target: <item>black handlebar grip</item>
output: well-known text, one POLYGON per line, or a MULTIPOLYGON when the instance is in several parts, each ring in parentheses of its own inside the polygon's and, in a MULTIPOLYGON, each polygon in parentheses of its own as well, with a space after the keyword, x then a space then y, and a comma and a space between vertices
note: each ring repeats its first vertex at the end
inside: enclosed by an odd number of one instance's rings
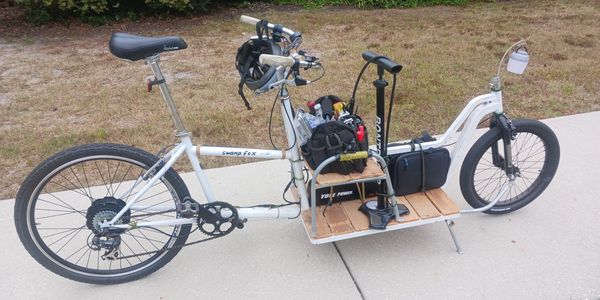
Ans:
POLYGON ((293 43, 295 43, 297 40, 302 38, 302 34, 299 32, 294 32, 290 37, 290 41, 293 43))
POLYGON ((402 66, 399 64, 384 56, 382 56, 371 51, 366 51, 362 53, 362 58, 366 61, 371 61, 375 63, 379 66, 383 68, 387 71, 393 74, 396 74, 402 70, 402 66))

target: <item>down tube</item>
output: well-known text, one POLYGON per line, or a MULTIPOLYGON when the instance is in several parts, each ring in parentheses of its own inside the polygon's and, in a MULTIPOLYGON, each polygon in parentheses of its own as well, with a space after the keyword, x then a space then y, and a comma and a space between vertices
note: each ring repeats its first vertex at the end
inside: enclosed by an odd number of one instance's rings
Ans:
POLYGON ((450 168, 448 174, 448 178, 456 171, 457 167, 457 162, 463 158, 466 149, 465 148, 467 144, 471 142, 479 121, 484 118, 487 114, 496 112, 498 109, 498 105, 489 105, 487 106, 479 107, 475 109, 467 119, 464 124, 463 128, 451 153, 451 163, 450 168))

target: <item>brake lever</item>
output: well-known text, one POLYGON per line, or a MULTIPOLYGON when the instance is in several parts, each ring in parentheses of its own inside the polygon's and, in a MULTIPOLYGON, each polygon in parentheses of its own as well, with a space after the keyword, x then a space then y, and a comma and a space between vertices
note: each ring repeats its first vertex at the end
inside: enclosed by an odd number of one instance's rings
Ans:
POLYGON ((299 55, 303 56, 305 61, 311 63, 313 63, 319 60, 318 59, 316 56, 309 55, 306 51, 302 50, 299 50, 298 53, 299 55))

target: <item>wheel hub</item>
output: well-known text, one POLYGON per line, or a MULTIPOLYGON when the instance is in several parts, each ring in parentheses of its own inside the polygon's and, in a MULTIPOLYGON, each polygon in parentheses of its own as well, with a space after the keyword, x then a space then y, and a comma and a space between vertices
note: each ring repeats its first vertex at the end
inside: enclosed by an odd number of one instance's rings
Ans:
MULTIPOLYGON (((106 197, 95 200, 88 209, 86 215, 86 225, 94 234, 99 235, 110 233, 121 233, 125 231, 124 229, 111 229, 108 232, 99 227, 101 223, 112 220, 126 205, 126 204, 123 200, 112 197, 106 197)), ((115 224, 127 224, 130 220, 130 210, 127 210, 117 221, 115 224)))

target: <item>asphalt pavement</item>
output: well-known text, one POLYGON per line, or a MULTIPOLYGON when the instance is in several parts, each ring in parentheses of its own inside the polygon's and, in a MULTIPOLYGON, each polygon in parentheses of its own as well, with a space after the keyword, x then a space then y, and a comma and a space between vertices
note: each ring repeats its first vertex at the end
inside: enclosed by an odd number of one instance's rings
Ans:
MULTIPOLYGON (((0 261, 0 299, 271 299, 275 298, 300 299, 519 299, 600 299, 600 154, 600 111, 544 120, 556 133, 561 145, 561 161, 556 176, 546 191, 530 205, 511 214, 496 216, 481 214, 463 215, 456 222, 455 231, 465 253, 461 256, 456 253, 446 226, 439 223, 336 242, 337 248, 332 244, 311 245, 299 220, 277 220, 249 222, 244 229, 235 231, 227 237, 184 249, 166 266, 152 275, 134 282, 110 286, 97 286, 70 281, 47 271, 28 254, 19 241, 13 223, 14 200, 0 201, 0 235, 2 239, 0 261)), ((289 178, 287 161, 267 161, 208 170, 209 178, 219 199, 237 204, 277 203, 281 201, 281 192, 289 178)), ((468 207, 460 195, 457 176, 452 176, 445 191, 462 207, 468 207)), ((199 195, 200 190, 192 174, 182 174, 193 195, 199 195)))

